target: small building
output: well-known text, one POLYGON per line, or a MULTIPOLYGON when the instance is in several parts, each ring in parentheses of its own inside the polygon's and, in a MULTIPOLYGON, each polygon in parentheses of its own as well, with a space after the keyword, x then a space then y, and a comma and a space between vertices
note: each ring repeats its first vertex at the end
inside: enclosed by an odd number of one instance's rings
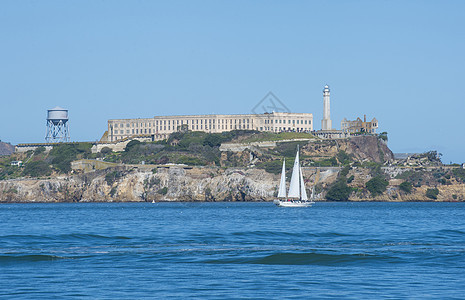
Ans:
POLYGON ((341 129, 342 131, 350 134, 361 133, 365 133, 376 134, 376 130, 378 127, 378 120, 375 118, 368 122, 366 120, 366 115, 364 115, 364 120, 362 121, 359 117, 355 120, 347 120, 345 117, 341 122, 341 129))
POLYGON ((11 161, 10 165, 13 166, 21 167, 23 163, 22 161, 11 161))

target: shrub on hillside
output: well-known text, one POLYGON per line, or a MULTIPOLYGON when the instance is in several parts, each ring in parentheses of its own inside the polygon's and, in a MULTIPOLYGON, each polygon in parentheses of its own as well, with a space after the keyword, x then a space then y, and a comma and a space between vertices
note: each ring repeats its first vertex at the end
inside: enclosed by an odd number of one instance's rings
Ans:
POLYGON ((127 152, 132 151, 130 150, 140 145, 141 143, 141 142, 137 140, 133 140, 131 141, 127 144, 126 145, 126 146, 124 151, 127 152))
POLYGON ((260 168, 265 169, 266 172, 274 174, 280 174, 282 170, 282 161, 278 160, 272 160, 274 161, 270 161, 261 163, 256 167, 260 168))
POLYGON ((117 171, 113 171, 111 172, 106 174, 105 176, 105 180, 109 186, 112 186, 115 181, 119 179, 122 175, 121 172, 117 171))
POLYGON ((42 146, 41 147, 37 147, 34 151, 34 155, 37 155, 42 153, 45 152, 46 148, 42 146))
POLYGON ((348 186, 347 185, 345 180, 337 180, 330 188, 327 193, 326 195, 326 199, 332 201, 347 201, 352 191, 352 189, 348 186))
POLYGON ((351 163, 352 161, 351 157, 344 151, 342 150, 340 150, 336 156, 338 160, 342 165, 346 165, 351 163))
POLYGON ((81 158, 87 158, 91 153, 91 149, 92 145, 89 143, 74 143, 72 144, 60 144, 53 147, 49 154, 49 158, 51 162, 59 171, 63 173, 67 173, 71 171, 71 161, 81 158))
POLYGON ((399 189, 404 192, 408 194, 412 192, 413 187, 412 183, 408 181, 406 181, 402 182, 399 186, 399 189))
POLYGON ((350 184, 354 179, 355 178, 354 175, 352 175, 347 179, 347 183, 349 183, 350 184))
POLYGON ((465 182, 465 169, 461 168, 454 168, 452 171, 453 175, 455 176, 457 180, 461 180, 465 182))
POLYGON ((351 166, 346 166, 341 170, 339 175, 342 177, 346 177, 348 174, 351 168, 349 167, 351 166))
POLYGON ((438 195, 439 195, 439 190, 436 188, 430 188, 428 189, 427 190, 425 194, 426 196, 427 197, 431 199, 436 200, 438 195))
POLYGON ((108 154, 113 152, 113 150, 111 148, 107 147, 103 147, 100 152, 103 154, 108 154))
POLYGON ((389 183, 381 176, 377 176, 375 177, 374 177, 366 183, 366 187, 374 197, 375 196, 382 194, 386 189, 389 183))
POLYGON ((160 189, 159 188, 158 193, 162 195, 166 195, 168 191, 168 188, 166 187, 164 187, 160 189))
POLYGON ((23 175, 34 177, 46 176, 50 176, 51 174, 51 170, 49 165, 44 161, 34 161, 26 164, 23 171, 23 175))

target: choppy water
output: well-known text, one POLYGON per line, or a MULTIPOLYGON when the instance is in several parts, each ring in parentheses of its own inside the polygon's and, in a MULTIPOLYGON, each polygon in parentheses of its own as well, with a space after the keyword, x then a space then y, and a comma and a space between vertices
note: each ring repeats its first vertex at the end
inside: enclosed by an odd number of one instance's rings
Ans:
POLYGON ((274 299, 291 298, 350 298, 354 299, 399 298, 465 298, 465 203, 317 203, 313 208, 279 208, 269 203, 87 203, 71 204, 0 204, 0 297, 19 299, 60 298, 121 299, 164 298, 200 298, 205 299, 250 298, 274 299))

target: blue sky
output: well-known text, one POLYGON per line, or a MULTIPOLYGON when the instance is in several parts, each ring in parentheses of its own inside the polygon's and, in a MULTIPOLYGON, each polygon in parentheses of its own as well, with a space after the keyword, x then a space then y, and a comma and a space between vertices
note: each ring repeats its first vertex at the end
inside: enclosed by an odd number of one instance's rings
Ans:
POLYGON ((322 88, 327 83, 331 89, 331 116, 334 127, 339 128, 342 118, 375 117, 379 120, 380 130, 389 132, 389 145, 394 152, 422 152, 435 149, 442 153, 444 162, 465 162, 464 110, 465 106, 465 1, 175 1, 3 1, 0 5, 0 140, 13 143, 44 142, 47 110, 58 105, 69 109, 71 140, 76 141, 96 141, 105 132, 107 119, 147 117, 176 114, 247 113, 271 90, 293 112, 314 113, 315 129, 320 129, 323 107, 322 88))

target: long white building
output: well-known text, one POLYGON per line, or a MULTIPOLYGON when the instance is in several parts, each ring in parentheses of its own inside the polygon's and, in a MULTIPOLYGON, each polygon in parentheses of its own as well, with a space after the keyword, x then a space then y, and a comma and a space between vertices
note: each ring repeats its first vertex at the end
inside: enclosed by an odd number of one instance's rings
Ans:
POLYGON ((182 130, 200 131, 212 133, 219 133, 234 130, 253 130, 271 132, 282 132, 286 131, 303 132, 309 132, 313 131, 313 114, 309 113, 295 113, 273 112, 274 113, 254 114, 220 115, 221 114, 209 115, 193 115, 171 116, 156 116, 152 118, 136 119, 113 119, 108 121, 107 141, 111 142, 135 136, 144 135, 152 135, 154 140, 166 139, 171 133, 182 130))

